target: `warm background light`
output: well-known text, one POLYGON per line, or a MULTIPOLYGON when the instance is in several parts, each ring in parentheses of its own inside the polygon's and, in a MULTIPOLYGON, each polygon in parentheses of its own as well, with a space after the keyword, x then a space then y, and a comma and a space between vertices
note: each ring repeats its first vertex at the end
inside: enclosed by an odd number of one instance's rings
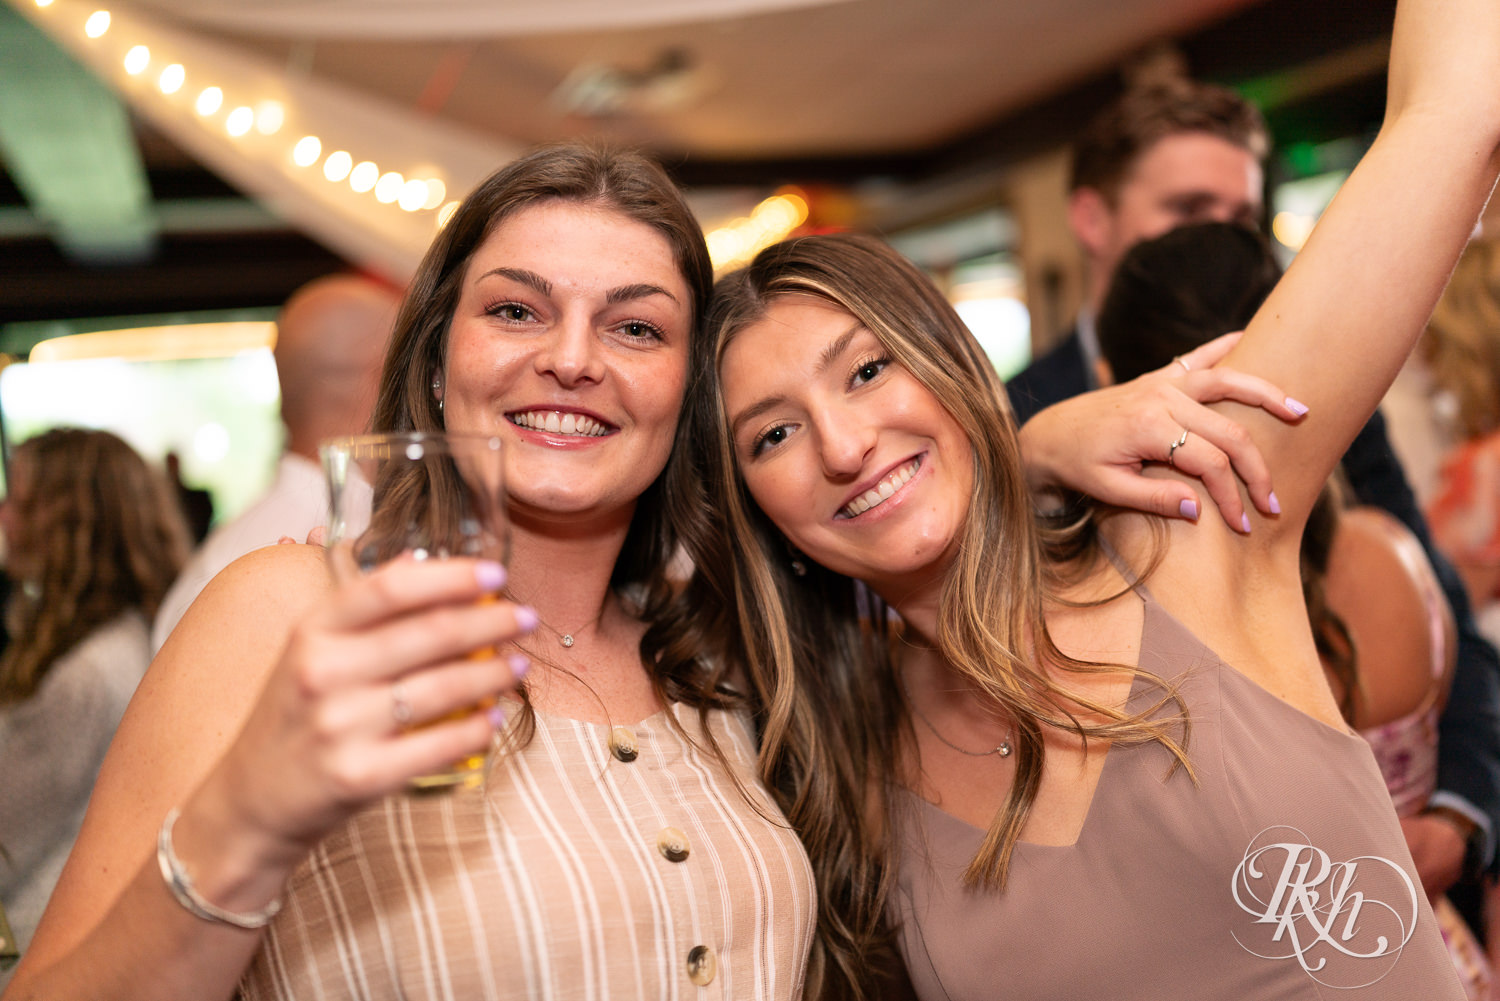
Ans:
POLYGON ((324 175, 330 182, 338 182, 349 176, 352 165, 352 157, 345 151, 340 150, 330 154, 324 163, 324 175))
POLYGON ((175 94, 182 86, 185 81, 185 68, 180 64, 173 63, 165 68, 159 78, 158 85, 163 94, 175 94))
POLYGON ((195 103, 195 107, 199 115, 208 116, 218 111, 223 101, 223 92, 219 87, 211 86, 204 89, 199 95, 195 103))
POLYGON ((29 360, 32 364, 102 358, 136 361, 225 357, 260 348, 273 347, 275 342, 275 324, 268 321, 238 321, 221 323, 184 324, 86 333, 41 341, 30 351, 29 360))
POLYGON ((321 141, 315 136, 304 136, 296 145, 293 150, 293 160, 298 166, 306 167, 316 163, 321 154, 321 141))
POLYGON ((371 161, 363 161, 355 166, 349 175, 349 182, 352 189, 357 192, 364 193, 375 187, 380 175, 379 167, 371 161))

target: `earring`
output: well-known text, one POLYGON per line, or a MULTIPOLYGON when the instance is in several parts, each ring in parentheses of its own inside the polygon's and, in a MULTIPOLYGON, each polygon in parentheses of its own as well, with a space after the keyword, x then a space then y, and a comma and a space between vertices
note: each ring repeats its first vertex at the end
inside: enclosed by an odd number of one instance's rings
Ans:
POLYGON ((441 394, 443 386, 441 376, 435 373, 432 380, 431 387, 433 392, 437 397, 440 414, 443 412, 444 399, 441 394))
POLYGON ((794 575, 800 577, 805 577, 807 573, 807 566, 804 560, 803 554, 793 545, 787 540, 786 545, 789 557, 789 567, 794 575))

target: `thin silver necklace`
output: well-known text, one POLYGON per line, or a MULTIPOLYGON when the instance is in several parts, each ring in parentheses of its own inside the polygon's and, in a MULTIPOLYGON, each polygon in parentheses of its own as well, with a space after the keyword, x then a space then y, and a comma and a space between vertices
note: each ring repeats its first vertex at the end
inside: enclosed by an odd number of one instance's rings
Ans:
POLYGON ((907 704, 938 740, 950 748, 962 754, 973 757, 985 757, 996 755, 1002 758, 1009 757, 1013 752, 1013 747, 1008 733, 1003 736, 1001 742, 993 748, 983 751, 971 751, 952 743, 940 732, 926 715, 917 707, 906 686, 905 680, 903 677, 901 683, 907 698, 907 704))
POLYGON ((605 612, 601 609, 600 613, 584 624, 568 632, 563 632, 545 621, 538 618, 538 622, 551 632, 557 636, 559 644, 565 648, 571 649, 575 644, 577 635, 598 623, 605 612))
POLYGON ((590 620, 566 632, 558 629, 538 616, 538 623, 557 637, 560 646, 566 649, 571 649, 575 644, 579 636, 586 630, 598 624, 609 607, 611 597, 607 594, 599 612, 590 620))

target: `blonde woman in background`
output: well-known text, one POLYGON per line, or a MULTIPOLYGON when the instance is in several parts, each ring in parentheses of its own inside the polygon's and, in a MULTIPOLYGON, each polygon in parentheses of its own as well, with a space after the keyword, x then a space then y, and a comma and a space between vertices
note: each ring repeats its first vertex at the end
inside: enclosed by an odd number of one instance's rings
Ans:
POLYGON ((1419 351, 1436 391, 1435 403, 1455 443, 1443 461, 1426 511, 1436 540, 1461 574, 1481 629, 1492 642, 1500 642, 1500 240, 1486 239, 1473 242, 1466 251, 1429 324, 1419 351))

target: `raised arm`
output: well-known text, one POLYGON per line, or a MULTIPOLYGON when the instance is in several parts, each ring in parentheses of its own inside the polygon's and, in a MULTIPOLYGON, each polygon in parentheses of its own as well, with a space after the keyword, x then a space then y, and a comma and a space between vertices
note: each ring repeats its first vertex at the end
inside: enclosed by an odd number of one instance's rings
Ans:
POLYGON ((157 864, 158 833, 169 810, 181 809, 171 836, 177 856, 203 898, 229 912, 254 915, 279 897, 287 877, 322 835, 363 804, 401 788, 406 779, 488 746, 492 724, 480 714, 418 732, 403 732, 393 719, 391 684, 401 678, 417 722, 468 705, 515 683, 504 660, 471 660, 466 654, 516 636, 515 607, 506 602, 479 603, 479 596, 502 585, 499 568, 466 560, 396 563, 331 594, 321 549, 282 545, 258 551, 232 565, 205 590, 158 656, 126 714, 100 775, 82 831, 43 920, 6 994, 6 999, 229 998, 259 944, 262 932, 196 916, 174 898, 157 864))
POLYGON ((1311 407, 1305 426, 1293 430, 1252 410, 1225 405, 1255 436, 1268 458, 1286 517, 1267 526, 1270 533, 1295 529, 1294 539, 1323 481, 1378 402, 1416 340, 1478 218, 1500 166, 1500 91, 1493 85, 1500 68, 1500 5, 1491 0, 1400 0, 1394 28, 1387 115, 1376 141, 1326 212, 1308 242, 1255 318, 1226 363, 1274 382, 1311 407))

